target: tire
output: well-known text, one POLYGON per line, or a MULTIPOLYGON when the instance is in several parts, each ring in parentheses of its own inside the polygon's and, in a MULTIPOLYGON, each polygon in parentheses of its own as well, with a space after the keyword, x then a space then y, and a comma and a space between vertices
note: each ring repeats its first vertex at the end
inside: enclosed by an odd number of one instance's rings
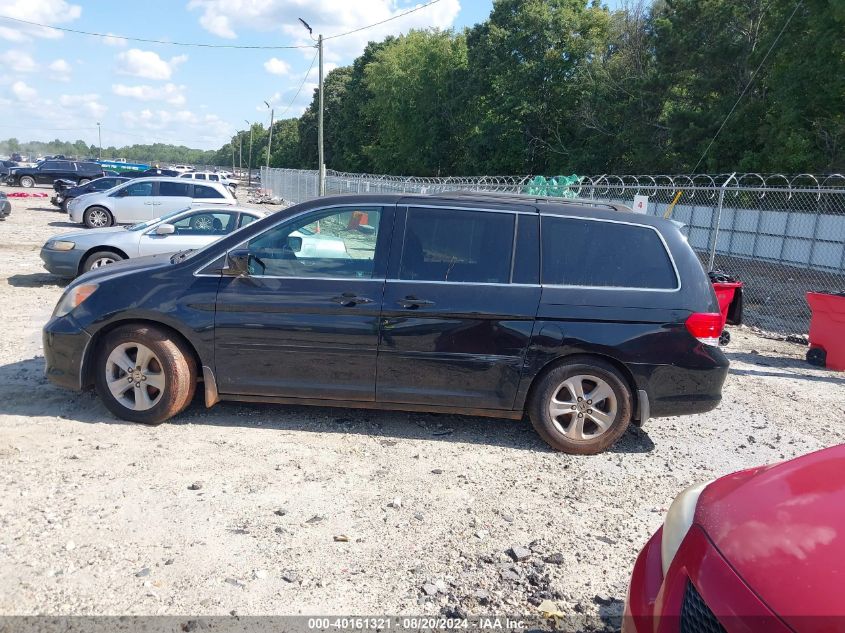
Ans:
POLYGON ((123 256, 112 251, 97 251, 88 256, 83 263, 81 271, 82 273, 125 259, 123 256))
POLYGON ((111 213, 106 208, 98 206, 92 206, 85 210, 83 217, 84 224, 89 228, 100 228, 112 226, 114 223, 114 219, 111 213))
POLYGON ((181 340, 153 326, 137 324, 122 326, 109 333, 100 346, 96 357, 95 374, 95 388, 106 407, 118 418, 149 425, 157 425, 178 414, 186 408, 193 399, 196 386, 197 369, 194 355, 181 340))
POLYGON ((819 347, 809 348, 806 354, 806 361, 813 366, 822 367, 826 367, 826 350, 819 347))
POLYGON ((36 185, 34 179, 30 176, 23 176, 19 178, 19 186, 26 188, 32 188, 36 185))
POLYGON ((191 228, 196 230, 209 231, 213 230, 214 219, 212 215, 201 214, 203 215, 197 215, 191 218, 190 223, 191 228))
POLYGON ((69 199, 64 199, 60 204, 60 211, 64 213, 68 213, 68 207, 69 199))
POLYGON ((78 181, 77 186, 80 186, 88 183, 92 180, 88 178, 83 178, 78 181))
POLYGON ((615 367, 599 359, 581 357, 573 359, 552 369, 540 378, 532 392, 528 407, 529 416, 535 429, 542 439, 554 449, 573 454, 589 455, 603 452, 618 440, 625 432, 631 421, 633 408, 633 399, 630 388, 625 378, 615 367), (600 389, 602 399, 594 403, 588 396, 600 389), (553 416, 554 409, 559 412, 553 416))

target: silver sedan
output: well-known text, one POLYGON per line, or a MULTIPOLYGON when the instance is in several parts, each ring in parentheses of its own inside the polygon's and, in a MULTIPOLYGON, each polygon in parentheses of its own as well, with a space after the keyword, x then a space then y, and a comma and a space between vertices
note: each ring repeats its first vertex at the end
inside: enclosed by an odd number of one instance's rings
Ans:
POLYGON ((64 234, 51 239, 41 248, 41 257, 47 270, 62 277, 73 278, 92 269, 125 259, 150 255, 173 253, 190 249, 199 249, 268 214, 264 211, 231 206, 211 205, 207 207, 195 207, 178 210, 158 218, 129 226, 120 226, 88 230, 64 234))

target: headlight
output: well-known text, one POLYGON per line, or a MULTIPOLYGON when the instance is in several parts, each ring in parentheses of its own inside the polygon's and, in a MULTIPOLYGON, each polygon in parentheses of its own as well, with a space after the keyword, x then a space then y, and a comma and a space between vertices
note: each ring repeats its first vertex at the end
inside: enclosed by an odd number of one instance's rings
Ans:
POLYGON ((71 241, 57 240, 49 240, 45 246, 47 250, 66 251, 72 250, 75 246, 75 243, 71 241))
POLYGON ((681 544, 692 524, 700 494, 711 481, 695 484, 685 489, 675 497, 665 517, 662 534, 661 549, 662 569, 665 576, 681 544))
POLYGON ((75 286, 66 291, 58 303, 53 314, 54 317, 60 317, 65 316, 89 298, 98 289, 98 284, 91 283, 75 286))

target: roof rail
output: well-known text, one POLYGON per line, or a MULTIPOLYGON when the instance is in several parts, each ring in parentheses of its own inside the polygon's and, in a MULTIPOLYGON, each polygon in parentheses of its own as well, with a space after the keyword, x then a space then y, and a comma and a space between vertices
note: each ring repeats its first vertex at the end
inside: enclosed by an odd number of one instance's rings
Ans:
POLYGON ((623 204, 599 201, 583 198, 570 198, 543 196, 508 192, 498 192, 463 190, 453 190, 430 194, 430 195, 447 198, 476 198, 505 201, 528 202, 543 202, 555 204, 569 204, 581 206, 585 205, 610 209, 622 212, 632 212, 631 208, 623 204))

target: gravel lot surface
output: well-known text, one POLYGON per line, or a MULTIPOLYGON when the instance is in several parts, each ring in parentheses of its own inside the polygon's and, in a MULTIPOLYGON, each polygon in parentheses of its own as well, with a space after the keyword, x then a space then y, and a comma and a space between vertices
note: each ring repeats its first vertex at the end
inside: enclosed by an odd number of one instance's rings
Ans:
POLYGON ((689 484, 759 464, 783 460, 845 440, 845 381, 843 375, 807 366, 803 346, 759 338, 737 327, 727 351, 733 363, 720 408, 706 415, 652 420, 641 432, 633 428, 610 452, 590 458, 552 453, 527 423, 452 416, 223 403, 207 411, 199 401, 170 423, 152 429, 114 419, 93 394, 63 391, 44 380, 40 333, 65 284, 42 269, 38 251, 47 237, 76 228, 45 199, 12 201, 12 216, 0 225, 0 323, 0 550, 0 614, 440 614, 533 614, 542 599, 554 600, 562 612, 586 619, 583 626, 614 627, 621 612, 631 567, 640 548, 659 525, 674 495, 689 484))

